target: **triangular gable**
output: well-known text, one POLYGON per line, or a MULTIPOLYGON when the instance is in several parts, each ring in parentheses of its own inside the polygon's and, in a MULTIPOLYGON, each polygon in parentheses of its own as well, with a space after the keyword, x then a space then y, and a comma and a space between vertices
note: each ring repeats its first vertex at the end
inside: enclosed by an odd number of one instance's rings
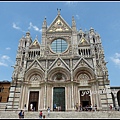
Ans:
POLYGON ((70 69, 68 65, 60 58, 58 58, 50 65, 49 70, 49 72, 52 68, 56 67, 54 68, 59 67, 64 67, 68 69, 70 72, 70 69))
POLYGON ((34 68, 41 69, 44 73, 45 71, 45 70, 37 59, 35 59, 29 66, 26 70, 27 72, 28 70, 33 68, 34 70, 34 68))
POLYGON ((72 31, 72 30, 62 17, 59 15, 58 15, 52 23, 48 29, 47 32, 65 32, 72 31))
POLYGON ((78 66, 82 67, 80 66, 85 66, 83 67, 87 66, 91 68, 92 69, 94 69, 93 66, 90 65, 89 62, 82 57, 78 60, 78 61, 73 68, 74 71, 78 66))
POLYGON ((30 46, 29 48, 32 49, 40 49, 40 45, 38 41, 39 40, 34 40, 34 41, 30 46))
POLYGON ((79 46, 84 45, 89 45, 88 41, 83 37, 80 39, 79 46))

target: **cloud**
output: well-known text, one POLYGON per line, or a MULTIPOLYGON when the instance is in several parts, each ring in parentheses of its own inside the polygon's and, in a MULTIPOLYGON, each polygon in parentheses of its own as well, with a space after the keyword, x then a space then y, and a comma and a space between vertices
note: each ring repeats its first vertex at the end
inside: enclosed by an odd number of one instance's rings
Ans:
POLYGON ((115 53, 114 57, 111 57, 111 59, 119 68, 120 66, 120 54, 119 53, 115 53))
POLYGON ((8 56, 4 55, 0 58, 3 60, 9 60, 11 58, 8 56))
MULTIPOLYGON (((36 26, 31 23, 33 22, 30 22, 29 25, 28 29, 30 29, 28 30, 32 29, 36 31, 41 33, 42 31, 42 29, 40 29, 36 26)), ((12 27, 17 30, 21 31, 25 33, 27 31, 22 30, 18 25, 17 27, 16 23, 13 23, 12 27)))
POLYGON ((0 62, 0 66, 6 66, 7 68, 8 65, 4 63, 0 62))
POLYGON ((19 30, 23 32, 26 32, 23 30, 14 23, 13 23, 12 27, 17 30, 19 30))
POLYGON ((14 62, 11 62, 10 57, 6 55, 4 55, 0 57, 0 66, 8 66, 7 62, 8 64, 8 62, 12 63, 14 62))
POLYGON ((12 48, 7 47, 6 50, 10 50, 12 48))
POLYGON ((42 29, 40 29, 36 26, 31 23, 33 22, 30 22, 29 25, 28 29, 29 29, 33 28, 36 32, 37 31, 41 33, 42 31, 42 29))
POLYGON ((13 28, 18 30, 22 29, 19 27, 18 28, 14 22, 13 24, 13 28))
POLYGON ((76 17, 79 21, 80 18, 79 15, 76 15, 76 17))

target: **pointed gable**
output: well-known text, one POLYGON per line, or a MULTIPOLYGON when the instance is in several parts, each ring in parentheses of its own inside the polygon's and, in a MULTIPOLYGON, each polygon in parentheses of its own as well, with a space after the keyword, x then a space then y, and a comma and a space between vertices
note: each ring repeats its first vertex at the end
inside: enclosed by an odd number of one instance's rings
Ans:
POLYGON ((79 46, 85 45, 89 45, 88 41, 83 37, 80 39, 79 46))
POLYGON ((72 30, 62 17, 59 15, 58 15, 52 23, 48 29, 47 32, 67 32, 70 31, 68 32, 72 31, 72 30))
POLYGON ((30 70, 31 69, 35 69, 35 68, 39 69, 44 72, 45 72, 45 69, 36 58, 28 67, 26 71, 30 70))
POLYGON ((38 41, 39 40, 33 40, 35 41, 31 44, 30 48, 33 49, 40 49, 40 45, 38 41))
POLYGON ((70 71, 70 69, 68 65, 66 64, 62 58, 56 58, 56 60, 49 66, 49 70, 47 71, 49 71, 54 68, 58 67, 65 68, 69 71, 70 71))
POLYGON ((74 66, 73 70, 74 70, 80 67, 88 67, 92 69, 93 70, 94 69, 92 65, 85 59, 84 59, 82 56, 74 66))

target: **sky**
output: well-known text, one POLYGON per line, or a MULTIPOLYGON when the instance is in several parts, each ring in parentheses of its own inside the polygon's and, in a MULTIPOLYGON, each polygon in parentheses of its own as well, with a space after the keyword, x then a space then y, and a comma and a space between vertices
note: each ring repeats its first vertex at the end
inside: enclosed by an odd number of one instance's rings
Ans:
POLYGON ((89 31, 91 27, 94 28, 95 31, 100 34, 103 48, 104 49, 105 59, 108 63, 107 64, 108 72, 109 76, 108 77, 110 81, 110 86, 120 86, 120 2, 113 2, 115 1, 109 2, 101 2, 93 1, 88 2, 84 1, 83 2, 77 1, 39 1, 26 1, 22 2, 12 1, 8 2, 3 1, 2 3, 0 0, 0 81, 6 80, 11 81, 12 81, 13 65, 15 65, 16 56, 18 47, 19 41, 23 36, 25 36, 27 31, 31 31, 30 32, 33 42, 35 39, 37 35, 38 39, 38 40, 41 44, 41 30, 43 21, 46 16, 47 24, 48 28, 50 25, 56 17, 57 15, 57 8, 62 10, 60 12, 62 17, 68 24, 71 28, 72 22, 72 16, 74 16, 76 22, 77 30, 89 31))

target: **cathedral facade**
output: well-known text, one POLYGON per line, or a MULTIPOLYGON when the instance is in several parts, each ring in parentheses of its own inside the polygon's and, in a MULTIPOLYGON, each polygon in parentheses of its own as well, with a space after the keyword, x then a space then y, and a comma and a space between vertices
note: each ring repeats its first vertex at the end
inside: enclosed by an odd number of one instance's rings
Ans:
POLYGON ((104 109, 108 108, 109 104, 113 105, 110 87, 110 82, 108 79, 108 70, 107 70, 104 52, 101 41, 101 38, 99 34, 95 32, 93 28, 90 28, 90 30, 84 32, 81 28, 78 32, 76 28, 76 23, 74 17, 72 17, 72 23, 71 28, 67 23, 60 14, 60 11, 58 11, 58 14, 49 27, 47 27, 47 21, 45 17, 42 26, 42 33, 41 44, 36 37, 33 42, 29 32, 26 33, 26 36, 21 38, 19 42, 16 58, 16 62, 14 66, 14 70, 12 75, 12 79, 8 103, 7 108, 9 110, 13 110, 24 109, 25 105, 27 110, 30 111, 31 103, 35 111, 42 110, 46 110, 49 106, 51 110, 54 110, 54 104, 62 111, 70 111, 75 110, 75 104, 82 104, 83 107, 90 105, 94 106, 96 104, 98 109, 104 109))

